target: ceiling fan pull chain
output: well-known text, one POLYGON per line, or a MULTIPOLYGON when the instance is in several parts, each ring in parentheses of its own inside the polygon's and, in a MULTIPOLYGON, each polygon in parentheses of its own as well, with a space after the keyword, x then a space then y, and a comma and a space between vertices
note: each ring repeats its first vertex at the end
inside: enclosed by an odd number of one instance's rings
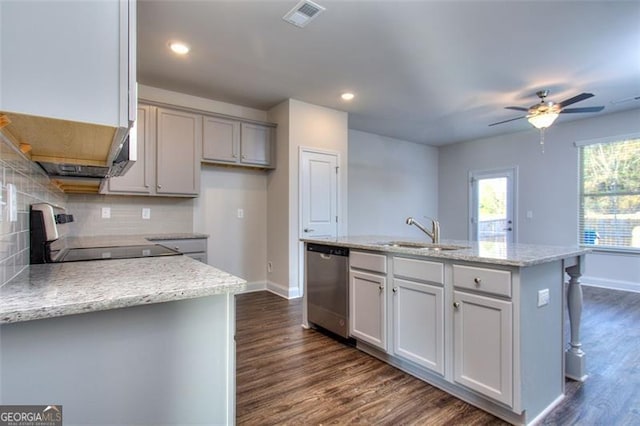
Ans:
POLYGON ((540 143, 541 153, 544 154, 545 152, 544 146, 545 134, 545 129, 547 128, 541 128, 540 131, 540 143))

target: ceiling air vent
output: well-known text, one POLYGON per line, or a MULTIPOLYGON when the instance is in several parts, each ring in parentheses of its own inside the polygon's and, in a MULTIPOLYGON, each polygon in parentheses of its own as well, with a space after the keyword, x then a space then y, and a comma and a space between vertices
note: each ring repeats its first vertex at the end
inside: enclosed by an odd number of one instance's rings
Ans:
POLYGON ((301 28, 305 27, 312 20, 325 10, 325 8, 309 0, 302 0, 283 17, 285 21, 301 28))

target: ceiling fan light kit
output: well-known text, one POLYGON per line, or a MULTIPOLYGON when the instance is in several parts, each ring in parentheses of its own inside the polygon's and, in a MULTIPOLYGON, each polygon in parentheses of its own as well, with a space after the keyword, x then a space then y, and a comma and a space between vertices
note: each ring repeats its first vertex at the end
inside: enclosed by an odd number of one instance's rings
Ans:
POLYGON ((552 125, 561 113, 586 113, 599 112, 603 110, 604 106, 587 107, 579 108, 565 108, 568 106, 595 96, 590 93, 582 93, 559 103, 545 100, 549 93, 549 90, 542 90, 535 93, 540 98, 540 102, 528 108, 516 106, 509 106, 504 108, 507 109, 527 112, 527 115, 522 116, 489 124, 489 126, 492 126, 517 120, 522 118, 526 118, 530 124, 541 131, 541 138, 540 142, 543 154, 544 152, 544 130, 552 125))

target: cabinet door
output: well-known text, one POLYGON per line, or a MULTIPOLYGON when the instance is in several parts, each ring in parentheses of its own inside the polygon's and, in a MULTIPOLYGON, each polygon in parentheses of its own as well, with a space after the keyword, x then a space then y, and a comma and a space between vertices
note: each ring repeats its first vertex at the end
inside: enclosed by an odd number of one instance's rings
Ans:
POLYGON ((144 106, 140 105, 137 110, 137 117, 134 129, 132 129, 131 137, 136 137, 137 151, 137 159, 133 166, 126 172, 124 176, 110 178, 108 184, 109 192, 118 193, 131 193, 150 194, 153 176, 153 154, 155 139, 151 133, 151 129, 155 128, 155 118, 152 113, 153 108, 149 106, 144 106))
POLYGON ((135 11, 135 0, 123 1, 72 1, 68 2, 56 1, 35 2, 31 1, 2 1, 2 24, 0 28, 0 37, 2 41, 2 69, 0 85, 2 91, 1 110, 53 118, 125 128, 129 127, 129 91, 135 89, 135 16, 130 18, 129 14, 135 11))
POLYGON ((507 405, 512 406, 513 372, 512 368, 513 360, 512 333, 512 302, 467 293, 454 290, 454 378, 456 382, 507 405))
POLYGON ((350 332, 351 336, 366 342, 383 350, 386 350, 386 306, 385 297, 386 277, 379 275, 352 270, 350 274, 350 332))
POLYGON ((200 177, 200 150, 202 138, 202 116, 185 112, 161 108, 157 109, 157 148, 156 193, 161 194, 197 195, 199 191, 200 177))
POLYGON ((240 142, 240 123, 236 121, 221 118, 204 116, 203 121, 203 146, 202 159, 220 162, 235 163, 239 161, 238 151, 240 142))
POLYGON ((272 130, 271 127, 263 126, 254 124, 242 123, 241 140, 240 148, 241 152, 241 162, 247 164, 271 166, 271 157, 272 141, 271 134, 272 130))
POLYGON ((441 287, 399 279, 393 279, 393 334, 394 354, 443 375, 444 371, 443 287, 441 287))

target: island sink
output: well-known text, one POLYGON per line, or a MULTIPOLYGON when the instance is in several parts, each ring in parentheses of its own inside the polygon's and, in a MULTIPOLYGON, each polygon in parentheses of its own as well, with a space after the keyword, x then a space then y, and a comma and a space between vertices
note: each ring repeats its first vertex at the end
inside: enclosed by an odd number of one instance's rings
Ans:
POLYGON ((403 248, 420 249, 438 251, 448 251, 464 249, 470 248, 466 246, 441 244, 425 243, 406 241, 389 241, 387 242, 380 242, 376 244, 388 247, 399 248, 403 248))

